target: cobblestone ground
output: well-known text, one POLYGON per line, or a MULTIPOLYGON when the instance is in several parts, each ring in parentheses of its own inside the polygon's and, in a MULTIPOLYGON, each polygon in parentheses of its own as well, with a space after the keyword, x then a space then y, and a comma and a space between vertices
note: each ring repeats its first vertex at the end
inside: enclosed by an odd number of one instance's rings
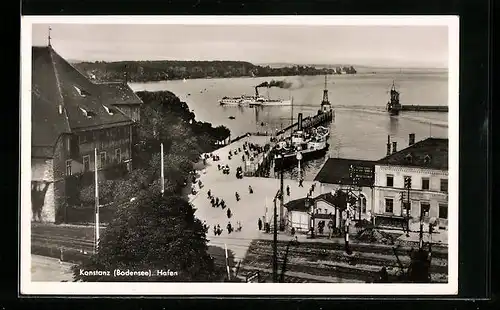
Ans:
MULTIPOLYGON (((268 178, 246 177, 242 179, 236 179, 236 167, 245 165, 241 157, 242 153, 239 153, 230 160, 228 158, 229 151, 240 149, 246 141, 263 146, 270 138, 261 136, 250 136, 218 150, 213 153, 220 156, 220 161, 208 160, 204 172, 200 171, 200 179, 204 186, 200 189, 196 187, 199 192, 188 197, 197 210, 195 214, 200 220, 205 221, 210 227, 208 234, 209 246, 214 246, 222 248, 226 245, 228 249, 233 252, 236 264, 244 258, 251 241, 266 234, 258 231, 258 219, 266 215, 266 204, 267 206, 267 217, 272 220, 273 204, 273 198, 280 186, 280 179, 268 178), (227 218, 227 209, 216 208, 212 207, 207 193, 210 189, 213 196, 223 199, 233 214, 232 218, 227 218), (227 233, 226 225, 230 222, 235 228, 237 221, 241 221, 242 231, 238 232, 227 233), (226 175, 217 169, 217 164, 224 165, 228 164, 230 168, 230 174, 226 175), (218 224, 224 230, 221 236, 214 236, 213 227, 218 224), (235 196, 236 191, 240 194, 241 200, 237 202, 235 196), (250 184, 254 191, 251 195, 248 189, 250 184)), ((284 189, 289 184, 291 191, 290 197, 285 197, 285 203, 291 200, 305 197, 313 182, 304 181, 303 187, 298 187, 297 180, 284 180, 284 189)), ((278 236, 280 240, 286 236, 278 236)))
POLYGON ((35 255, 31 255, 31 281, 35 282, 36 281, 64 282, 72 282, 72 273, 70 269, 73 264, 61 262, 57 259, 43 256, 35 255))

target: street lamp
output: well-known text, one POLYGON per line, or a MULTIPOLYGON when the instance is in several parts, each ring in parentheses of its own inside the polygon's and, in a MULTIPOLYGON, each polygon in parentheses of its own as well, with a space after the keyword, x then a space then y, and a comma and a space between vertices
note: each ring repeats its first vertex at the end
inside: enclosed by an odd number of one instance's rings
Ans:
POLYGON ((296 159, 298 160, 298 180, 300 183, 301 175, 301 161, 303 157, 301 152, 299 151, 301 151, 301 147, 299 145, 297 148, 298 151, 296 155, 296 159))

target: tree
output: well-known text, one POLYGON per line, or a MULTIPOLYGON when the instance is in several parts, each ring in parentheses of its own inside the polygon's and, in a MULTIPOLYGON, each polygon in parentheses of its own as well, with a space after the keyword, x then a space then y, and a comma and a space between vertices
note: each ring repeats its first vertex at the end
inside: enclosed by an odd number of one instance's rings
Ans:
MULTIPOLYGON (((102 205, 108 204, 114 201, 115 181, 109 180, 99 180, 99 204, 102 205)), ((93 205, 95 202, 95 184, 93 183, 90 185, 82 188, 80 192, 80 202, 85 205, 93 205)))
POLYGON ((102 237, 99 246, 99 252, 95 254, 87 261, 73 267, 74 280, 87 282, 104 281, 154 281, 177 282, 195 281, 199 282, 210 281, 218 281, 224 279, 224 269, 216 266, 214 262, 214 258, 209 255, 206 237, 201 221, 194 216, 195 210, 190 203, 180 197, 171 195, 162 196, 158 193, 145 192, 134 201, 119 209, 115 218, 109 225, 102 237), (151 271, 151 276, 139 276, 117 277, 113 276, 113 271, 117 269, 135 271, 151 271), (83 275, 80 270, 91 271, 95 270, 110 271, 111 275, 83 275), (167 276, 157 273, 157 270, 177 272, 176 276, 167 276))

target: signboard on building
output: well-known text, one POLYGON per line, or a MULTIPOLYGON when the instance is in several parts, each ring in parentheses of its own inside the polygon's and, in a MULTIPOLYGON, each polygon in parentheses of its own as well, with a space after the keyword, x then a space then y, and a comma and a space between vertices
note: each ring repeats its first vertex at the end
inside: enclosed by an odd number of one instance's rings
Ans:
POLYGON ((350 167, 350 176, 352 179, 354 184, 362 186, 369 186, 373 184, 374 184, 374 177, 375 171, 374 166, 366 166, 358 164, 351 164, 350 167))

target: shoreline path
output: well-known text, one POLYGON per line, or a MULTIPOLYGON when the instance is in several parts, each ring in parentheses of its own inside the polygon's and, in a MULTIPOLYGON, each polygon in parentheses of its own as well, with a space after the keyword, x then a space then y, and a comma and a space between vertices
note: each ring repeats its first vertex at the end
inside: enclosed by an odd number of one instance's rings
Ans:
MULTIPOLYGON (((280 186, 280 178, 246 177, 236 179, 236 168, 240 166, 244 169, 244 163, 242 159, 243 152, 239 153, 228 160, 229 151, 233 152, 240 147, 242 151, 245 142, 263 146, 268 142, 269 137, 263 136, 249 136, 225 146, 211 153, 220 157, 220 161, 214 161, 210 158, 206 162, 205 171, 198 171, 203 185, 201 189, 196 186, 197 194, 189 196, 189 200, 196 209, 195 216, 210 226, 207 235, 208 245, 224 249, 225 245, 234 256, 234 268, 244 259, 251 241, 269 234, 258 230, 258 219, 266 216, 266 203, 267 205, 267 219, 271 221, 274 207, 273 198, 280 186), (209 189, 212 195, 224 200, 227 206, 224 210, 220 207, 212 207, 207 195, 209 189), (230 222, 235 229, 238 220, 243 228, 240 232, 234 231, 229 235, 225 226, 230 222), (222 166, 229 165, 230 169, 230 175, 225 174, 218 170, 218 163, 222 166), (220 236, 215 236, 213 229, 218 223, 223 231, 220 236), (227 217, 227 207, 229 207, 233 215, 229 220, 227 217), (241 198, 237 203, 235 196, 237 191, 241 198), (253 189, 253 194, 249 194, 249 184, 253 189)), ((298 181, 284 179, 284 191, 289 184, 291 193, 289 197, 285 195, 285 203, 291 200, 305 197, 313 182, 304 180, 303 187, 298 187, 298 181)), ((278 240, 285 238, 285 233, 281 232, 278 236, 278 240)), ((219 261, 225 257, 214 257, 219 261)))

